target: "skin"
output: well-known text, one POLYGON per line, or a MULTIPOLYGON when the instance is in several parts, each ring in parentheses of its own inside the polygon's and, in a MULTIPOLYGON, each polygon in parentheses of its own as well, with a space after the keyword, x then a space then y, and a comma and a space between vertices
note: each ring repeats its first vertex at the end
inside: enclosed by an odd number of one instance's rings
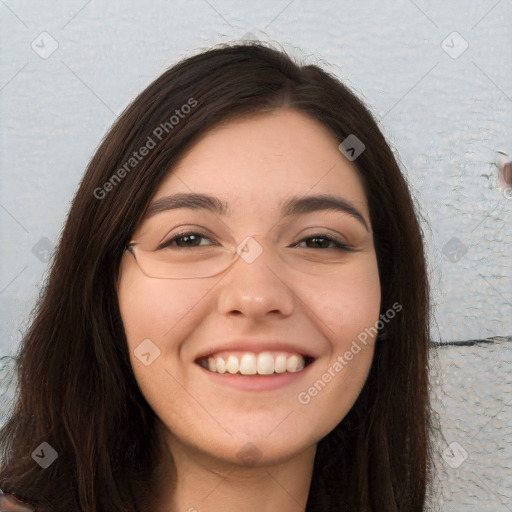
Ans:
MULTIPOLYGON (((222 233, 229 232, 238 243, 251 234, 262 243, 268 233, 268 245, 251 265, 240 259, 225 272, 210 278, 175 280, 149 278, 142 273, 131 253, 126 252, 121 263, 118 291, 120 308, 129 346, 132 367, 142 393, 159 418, 164 458, 155 478, 155 510, 197 511, 305 511, 317 443, 343 419, 358 397, 368 375, 374 351, 375 339, 370 336, 359 352, 336 373, 332 369, 339 356, 343 356, 359 334, 379 320, 380 285, 367 202, 362 183, 353 164, 338 150, 338 142, 328 129, 315 120, 288 108, 220 124, 204 135, 180 161, 161 184, 151 202, 176 192, 208 193, 228 202, 233 214, 225 218, 200 210, 174 210, 177 221, 162 233, 182 223, 210 229, 224 241, 222 233), (285 340, 310 348, 318 358, 302 377, 277 390, 242 391, 214 381, 193 361, 202 350, 218 343, 246 337, 285 340), (273 241, 283 249, 299 242, 304 254, 326 251, 308 239, 323 229, 359 250, 338 253, 343 260, 330 275, 310 275, 287 267, 271 249, 273 241), (279 202, 290 197, 322 193, 333 194, 348 200, 362 213, 370 232, 354 217, 340 212, 316 212, 280 219, 279 202), (160 349, 160 355, 147 367, 133 354, 136 347, 147 337, 160 349), (335 376, 306 404, 298 401, 299 393, 306 392, 330 367, 335 376), (254 456, 252 462, 240 454, 248 451, 254 456)), ((162 228, 162 220, 169 211, 142 221, 132 239, 162 228)))

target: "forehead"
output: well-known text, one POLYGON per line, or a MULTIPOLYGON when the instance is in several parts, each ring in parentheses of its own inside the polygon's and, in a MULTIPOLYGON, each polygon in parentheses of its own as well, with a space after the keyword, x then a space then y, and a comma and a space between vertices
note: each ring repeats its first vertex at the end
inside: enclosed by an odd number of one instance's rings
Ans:
POLYGON ((312 194, 336 194, 356 205, 367 217, 368 209, 363 186, 355 166, 342 155, 338 148, 338 142, 333 134, 320 122, 292 109, 282 109, 267 113, 255 115, 248 118, 230 120, 209 130, 184 154, 160 185, 151 202, 175 193, 210 193, 229 203, 229 213, 237 212, 249 214, 278 208, 288 197, 312 194))

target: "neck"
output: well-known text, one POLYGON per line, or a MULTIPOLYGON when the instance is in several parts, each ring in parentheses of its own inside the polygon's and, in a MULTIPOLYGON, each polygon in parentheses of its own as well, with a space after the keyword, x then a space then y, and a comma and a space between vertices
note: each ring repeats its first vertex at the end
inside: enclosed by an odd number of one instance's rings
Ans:
POLYGON ((168 443, 172 448, 163 459, 156 476, 155 485, 157 499, 156 506, 151 509, 156 512, 238 512, 242 510, 246 512, 305 512, 311 481, 316 450, 316 445, 309 446, 306 450, 279 464, 251 467, 227 462, 193 450, 175 441, 168 443))

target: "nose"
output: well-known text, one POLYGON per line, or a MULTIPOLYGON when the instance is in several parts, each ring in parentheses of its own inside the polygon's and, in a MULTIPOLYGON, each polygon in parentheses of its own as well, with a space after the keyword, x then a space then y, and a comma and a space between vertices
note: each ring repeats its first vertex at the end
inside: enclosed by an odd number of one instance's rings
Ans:
POLYGON ((269 313, 289 316, 293 310, 294 294, 290 287, 290 283, 286 280, 287 270, 278 255, 271 249, 262 236, 252 235, 241 242, 237 248, 239 257, 225 275, 219 284, 221 288, 219 300, 219 313, 226 314, 235 312, 256 320, 261 320, 269 313))

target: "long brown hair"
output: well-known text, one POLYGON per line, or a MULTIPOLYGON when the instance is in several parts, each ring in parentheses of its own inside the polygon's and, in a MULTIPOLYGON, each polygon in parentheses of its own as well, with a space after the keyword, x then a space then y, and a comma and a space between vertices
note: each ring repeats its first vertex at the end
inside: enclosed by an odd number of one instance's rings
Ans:
POLYGON ((132 102, 111 128, 92 159, 75 196, 31 324, 22 341, 17 361, 19 387, 14 408, 0 435, 1 461, 0 488, 35 506, 38 512, 109 511, 141 512, 162 450, 156 430, 156 417, 139 390, 132 371, 115 286, 122 254, 130 237, 162 179, 199 137, 222 121, 285 107, 294 109, 322 122, 340 142, 353 133, 366 147, 354 163, 363 182, 369 207, 381 283, 381 314, 398 302, 404 309, 380 333, 369 375, 354 406, 340 424, 318 444, 306 511, 422 512, 428 502, 432 463, 432 418, 429 400, 429 294, 422 234, 409 188, 394 156, 369 109, 339 79, 317 66, 297 63, 283 51, 258 42, 220 45, 179 62, 156 79, 132 102), (58 458, 45 470, 30 455, 44 441, 58 453, 58 458), (143 158, 130 160, 144 146, 152 146, 143 158))

